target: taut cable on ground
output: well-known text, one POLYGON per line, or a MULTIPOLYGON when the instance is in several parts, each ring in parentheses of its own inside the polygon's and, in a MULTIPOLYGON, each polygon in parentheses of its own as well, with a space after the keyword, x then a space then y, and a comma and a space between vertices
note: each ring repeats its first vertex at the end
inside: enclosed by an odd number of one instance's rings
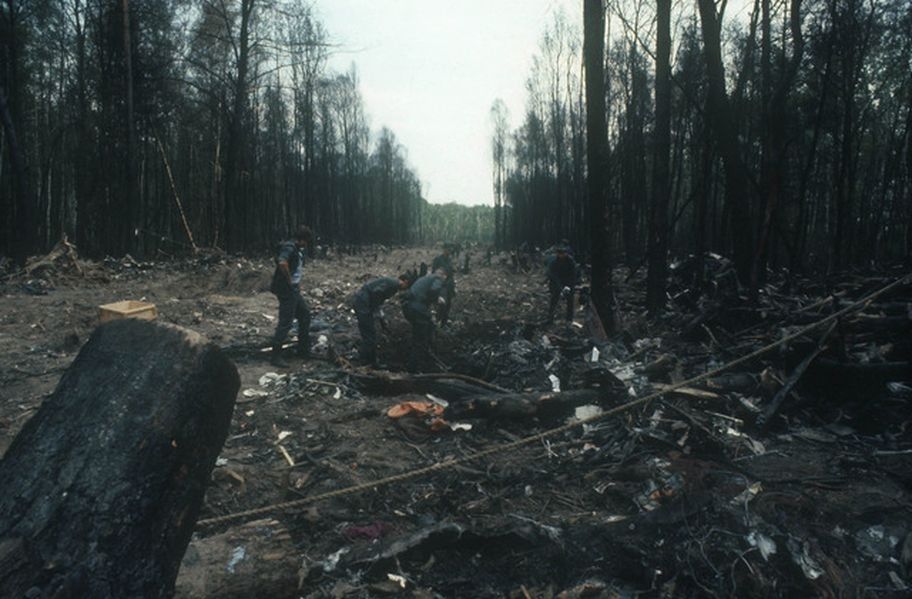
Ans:
POLYGON ((395 475, 294 500, 200 520, 197 526, 211 526, 296 508, 333 498, 350 495, 417 478, 497 454, 501 454, 517 448, 537 442, 549 437, 646 405, 655 400, 676 390, 710 378, 734 367, 754 359, 862 308, 878 297, 904 283, 912 281, 912 275, 906 275, 850 304, 836 312, 814 323, 804 326, 774 342, 718 367, 639 398, 592 416, 466 456, 451 459, 395 475))

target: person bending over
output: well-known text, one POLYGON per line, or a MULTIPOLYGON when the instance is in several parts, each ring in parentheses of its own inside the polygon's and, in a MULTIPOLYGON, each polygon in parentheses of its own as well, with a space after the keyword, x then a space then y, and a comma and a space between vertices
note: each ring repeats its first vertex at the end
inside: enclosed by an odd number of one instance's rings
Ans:
POLYGON ((361 340, 359 358, 362 364, 375 366, 377 361, 377 347, 375 323, 375 317, 379 315, 383 324, 381 309, 382 304, 401 290, 409 289, 412 279, 408 274, 402 274, 398 278, 386 277, 376 278, 364 284, 354 296, 353 305, 357 319, 361 340))
POLYGON ((434 326, 431 316, 431 307, 435 302, 441 305, 445 304, 445 278, 439 274, 432 273, 420 278, 403 294, 402 307, 404 316, 412 327, 413 339, 411 350, 408 359, 408 369, 413 372, 425 367, 429 356, 431 340, 434 326))

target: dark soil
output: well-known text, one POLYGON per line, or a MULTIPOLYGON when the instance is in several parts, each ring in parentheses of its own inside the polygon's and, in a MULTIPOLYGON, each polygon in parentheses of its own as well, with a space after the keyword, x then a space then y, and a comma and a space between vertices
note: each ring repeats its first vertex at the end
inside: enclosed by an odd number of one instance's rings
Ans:
MULTIPOLYGON (((269 515, 290 533, 295 569, 287 572, 280 596, 361 597, 395 594, 420 597, 660 597, 908 596, 912 555, 912 420, 910 379, 867 382, 861 389, 833 385, 827 373, 810 368, 764 431, 755 424, 758 415, 822 332, 742 366, 736 374, 523 447, 421 477, 269 515)), ((0 453, 50 392, 98 321, 98 305, 127 298, 155 302, 162 320, 196 330, 222 346, 237 365, 242 382, 231 430, 208 489, 203 518, 211 518, 357 485, 480 451, 561 425, 565 420, 473 419, 471 430, 434 432, 420 416, 391 420, 385 410, 403 400, 426 400, 424 393, 395 396, 365 390, 365 372, 334 358, 353 359, 358 334, 348 300, 360 284, 372 276, 393 275, 434 257, 431 249, 382 250, 309 262, 303 285, 315 320, 315 357, 278 373, 263 352, 275 323, 276 300, 268 291, 270 261, 211 256, 175 263, 83 262, 83 274, 62 263, 0 284, 0 453)), ((616 272, 624 334, 607 343, 593 343, 579 311, 576 324, 542 325, 548 300, 542 272, 512 272, 505 258, 483 267, 476 256, 471 273, 459 275, 450 326, 438 332, 434 352, 444 368, 518 392, 550 392, 554 374, 564 390, 589 387, 615 374, 629 389, 630 399, 722 364, 830 312, 833 302, 812 306, 833 291, 845 300, 859 297, 898 273, 850 276, 787 294, 784 281, 765 290, 756 307, 737 295, 723 271, 699 300, 679 280, 665 318, 645 318, 641 277, 616 272)), ((873 328, 856 320, 835 332, 827 356, 862 363, 909 363, 907 325, 873 328)), ((391 371, 403 371, 410 332, 394 299, 386 308, 391 330, 381 337, 380 361, 391 371)), ((198 528, 192 547, 243 522, 198 528)), ((891 306, 910 303, 912 291, 907 285, 883 300, 891 306)), ((232 548, 245 547, 243 528, 237 529, 232 548)))

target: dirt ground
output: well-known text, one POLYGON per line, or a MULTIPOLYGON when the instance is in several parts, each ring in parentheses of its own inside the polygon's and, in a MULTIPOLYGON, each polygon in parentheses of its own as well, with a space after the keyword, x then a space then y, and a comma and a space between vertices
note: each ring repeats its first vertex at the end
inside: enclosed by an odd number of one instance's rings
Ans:
MULTIPOLYGON (((824 352, 790 392, 765 428, 756 421, 824 331, 662 400, 470 463, 306 506, 212 527, 199 526, 178 581, 178 596, 361 597, 391 595, 422 597, 486 597, 909 596, 912 579, 912 387, 909 312, 912 290, 907 284, 835 332, 838 356, 864 368, 827 370, 824 352)), ((0 454, 52 389, 97 324, 98 305, 127 298, 155 303, 161 320, 197 330, 222 347, 237 365, 242 380, 231 431, 207 491, 204 519, 289 501, 368 482, 488 449, 568 422, 565 414, 503 412, 483 417, 466 416, 438 430, 421 414, 391 419, 386 410, 405 401, 462 401, 447 385, 404 392, 385 386, 381 374, 344 366, 354 355, 357 333, 349 298, 363 281, 431 262, 434 249, 379 249, 309 262, 303 284, 313 315, 314 358, 277 372, 263 351, 275 324, 277 301, 268 291, 271 262, 215 255, 177 262, 141 263, 125 260, 52 266, 0 282, 0 454)), ((476 249, 469 274, 459 274, 450 325, 437 333, 435 352, 442 370, 467 375, 514 392, 547 394, 558 380, 562 391, 602 388, 604 397, 576 414, 592 414, 722 364, 821 316, 904 272, 846 277, 823 286, 771 285, 755 309, 726 295, 726 275, 716 272, 711 293, 692 301, 686 285, 670 289, 674 309, 663 319, 647 319, 642 306, 642 276, 616 272, 623 335, 607 343, 591 339, 585 311, 577 311, 574 324, 543 325, 547 296, 541 269, 515 272, 507 255, 495 256, 489 267, 476 249)), ((380 336, 380 361, 390 372, 402 372, 410 332, 394 299, 386 308, 391 330, 380 336)))

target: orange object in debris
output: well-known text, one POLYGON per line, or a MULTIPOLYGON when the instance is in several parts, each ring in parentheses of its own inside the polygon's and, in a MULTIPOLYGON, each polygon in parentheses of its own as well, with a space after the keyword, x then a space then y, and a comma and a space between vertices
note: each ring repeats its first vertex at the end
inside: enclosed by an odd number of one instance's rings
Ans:
POLYGON ((427 414, 435 416, 439 416, 443 414, 444 408, 441 406, 432 402, 410 401, 405 401, 391 407, 387 412, 388 417, 397 419, 411 413, 427 414))

